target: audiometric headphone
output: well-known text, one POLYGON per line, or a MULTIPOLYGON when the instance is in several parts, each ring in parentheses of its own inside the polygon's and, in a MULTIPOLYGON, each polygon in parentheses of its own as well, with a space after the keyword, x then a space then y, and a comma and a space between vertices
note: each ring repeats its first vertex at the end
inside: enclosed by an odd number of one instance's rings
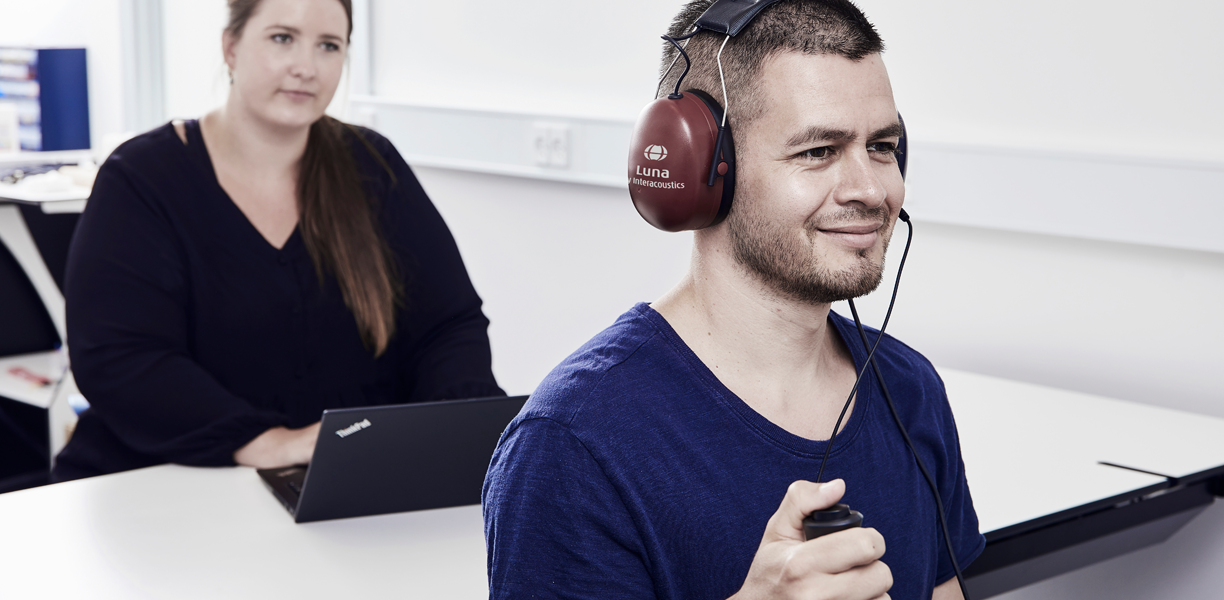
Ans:
MULTIPOLYGON (((735 187, 736 167, 734 143, 723 106, 707 93, 693 89, 681 92, 682 83, 691 65, 685 49, 679 43, 704 30, 727 35, 718 54, 720 80, 722 76, 721 53, 728 40, 738 34, 765 8, 782 0, 718 0, 695 21, 693 32, 678 38, 662 37, 677 47, 679 54, 660 81, 660 85, 682 55, 687 64, 672 93, 649 104, 639 116, 630 144, 628 174, 630 196, 639 214, 654 227, 671 232, 700 229, 721 223, 731 209, 735 187)), ((904 122, 898 113, 902 131, 896 150, 897 162, 904 179, 906 173, 907 139, 904 122)), ((724 80, 723 99, 727 98, 724 80)))

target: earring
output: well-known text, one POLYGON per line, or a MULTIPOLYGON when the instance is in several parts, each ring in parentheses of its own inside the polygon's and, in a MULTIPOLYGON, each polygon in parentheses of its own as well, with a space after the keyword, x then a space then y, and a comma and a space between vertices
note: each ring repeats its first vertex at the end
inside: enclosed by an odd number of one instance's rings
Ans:
POLYGON ((227 72, 230 85, 233 85, 234 82, 232 69, 227 69, 227 72))

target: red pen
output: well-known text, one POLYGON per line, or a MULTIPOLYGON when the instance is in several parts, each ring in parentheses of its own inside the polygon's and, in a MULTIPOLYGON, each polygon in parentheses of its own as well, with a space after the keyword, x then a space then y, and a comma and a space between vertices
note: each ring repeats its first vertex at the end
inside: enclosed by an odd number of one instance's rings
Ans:
POLYGON ((43 387, 51 386, 53 382, 48 378, 37 374, 23 367, 12 367, 7 371, 12 375, 43 387))

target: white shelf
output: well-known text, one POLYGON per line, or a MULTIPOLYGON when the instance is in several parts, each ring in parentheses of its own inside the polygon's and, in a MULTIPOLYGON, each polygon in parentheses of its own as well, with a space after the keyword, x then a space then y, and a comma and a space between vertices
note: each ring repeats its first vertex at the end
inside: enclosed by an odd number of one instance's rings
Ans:
POLYGON ((63 351, 50 351, 0 358, 0 396, 45 409, 49 408, 54 400, 58 384, 66 374, 67 366, 67 357, 63 351), (46 378, 50 383, 46 385, 41 385, 19 375, 12 373, 11 369, 21 369, 36 376, 46 378))

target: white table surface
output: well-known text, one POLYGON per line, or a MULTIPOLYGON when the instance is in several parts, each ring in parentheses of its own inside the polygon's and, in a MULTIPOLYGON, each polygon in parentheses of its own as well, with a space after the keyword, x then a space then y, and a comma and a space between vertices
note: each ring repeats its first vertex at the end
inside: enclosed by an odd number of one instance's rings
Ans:
MULTIPOLYGON (((91 192, 90 188, 74 185, 65 190, 56 192, 40 192, 19 184, 8 184, 0 182, 0 200, 9 200, 40 205, 45 213, 79 213, 83 210, 85 203, 91 192)), ((22 152, 8 155, 0 154, 0 168, 11 168, 23 165, 67 164, 77 164, 88 161, 95 161, 93 150, 70 150, 68 151, 22 152)))
POLYGON ((983 532, 992 531, 1166 481, 1164 477, 1098 464, 1102 461, 1175 477, 1182 477, 1224 466, 1224 419, 940 368, 958 425, 967 474, 983 532))
POLYGON ((167 465, 0 495, 0 598, 29 599, 56 598, 122 599, 317 598, 389 598, 474 599, 487 597, 481 507, 474 506, 302 524, 298 525, 263 485, 255 471, 247 468, 204 469, 167 465))
POLYGON ((967 476, 983 533, 992 531, 1163 482, 1162 477, 1101 465, 1097 462, 1106 458, 1090 440, 1108 436, 1108 431, 1096 432, 1093 423, 1071 418, 1074 402, 1053 406, 1045 400, 1047 394, 1060 391, 948 369, 938 369, 946 386, 957 424, 967 476))
POLYGON ((53 192, 43 192, 30 190, 20 185, 0 183, 0 201, 12 201, 21 203, 38 205, 44 214, 82 213, 92 192, 90 188, 74 185, 68 190, 53 192))
POLYGON ((959 420, 962 412, 974 411, 964 402, 971 398, 988 402, 995 420, 1013 419, 1019 422, 1040 423, 1045 433, 1065 441, 1058 443, 1061 451, 1174 477, 1183 477, 1224 465, 1224 419, 1042 386, 941 369, 940 374, 950 374, 955 383, 948 383, 950 398, 957 389, 953 406, 959 420))
MULTIPOLYGON (((483 598, 487 596, 482 521, 476 506, 296 525, 250 468, 198 469, 176 466, 163 466, 0 495, 0 598, 317 598, 356 597, 483 598)), ((956 413, 968 476, 984 533, 1165 482, 1165 478, 1096 464, 1101 460, 1200 471, 1224 465, 1222 420, 980 376, 941 368, 956 413)))
POLYGON ((62 191, 46 192, 32 190, 19 184, 0 183, 0 199, 4 199, 35 204, 77 201, 87 200, 92 190, 86 187, 73 185, 68 189, 62 191))

